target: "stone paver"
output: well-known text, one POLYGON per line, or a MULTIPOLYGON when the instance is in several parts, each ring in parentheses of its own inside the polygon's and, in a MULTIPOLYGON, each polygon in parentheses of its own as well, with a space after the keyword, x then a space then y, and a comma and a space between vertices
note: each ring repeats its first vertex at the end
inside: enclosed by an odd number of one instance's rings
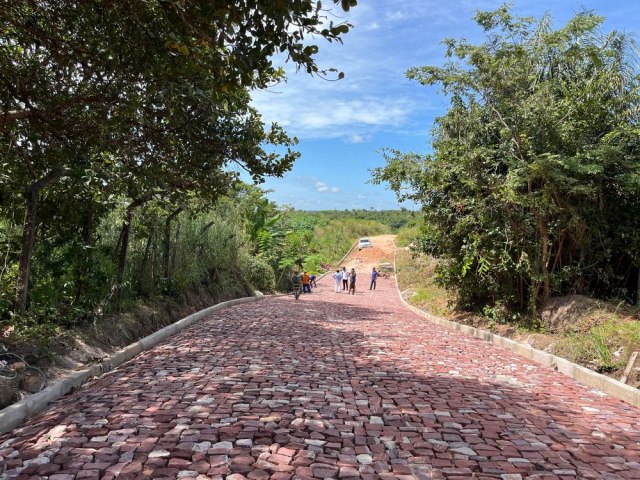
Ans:
POLYGON ((401 306, 392 280, 380 279, 376 292, 361 289, 356 295, 334 294, 331 278, 319 281, 319 288, 295 301, 287 296, 229 308, 186 330, 59 401, 21 427, 0 438, 0 479, 214 479, 413 479, 640 479, 640 411, 620 401, 601 395, 552 370, 494 346, 430 324, 401 306))

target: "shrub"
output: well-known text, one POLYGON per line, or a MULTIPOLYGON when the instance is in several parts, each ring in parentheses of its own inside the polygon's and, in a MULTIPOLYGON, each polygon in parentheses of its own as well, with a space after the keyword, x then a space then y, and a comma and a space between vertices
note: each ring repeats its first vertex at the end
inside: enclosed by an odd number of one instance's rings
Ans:
POLYGON ((243 259, 243 263, 242 267, 251 285, 257 290, 266 293, 273 292, 275 289, 276 280, 274 271, 267 261, 262 258, 253 256, 246 255, 243 259))

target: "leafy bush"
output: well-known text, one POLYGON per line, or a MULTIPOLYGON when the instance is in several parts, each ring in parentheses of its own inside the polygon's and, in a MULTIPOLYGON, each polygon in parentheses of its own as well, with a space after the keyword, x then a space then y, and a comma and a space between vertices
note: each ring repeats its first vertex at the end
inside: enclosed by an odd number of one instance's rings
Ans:
POLYGON ((255 256, 245 255, 242 260, 242 269, 246 272, 247 278, 252 287, 261 292, 266 293, 270 293, 274 291, 276 286, 276 279, 274 271, 270 264, 265 259, 255 256))
POLYGON ((446 41, 449 60, 441 66, 415 67, 406 75, 426 86, 440 85, 451 101, 447 112, 435 120, 432 155, 385 150, 386 167, 374 170, 373 183, 387 182, 402 200, 420 202, 425 222, 418 243, 419 250, 440 260, 437 272, 440 284, 456 292, 460 307, 477 311, 501 305, 518 312, 535 314, 551 297, 571 293, 608 298, 621 294, 627 301, 637 300, 640 251, 640 204, 637 200, 640 171, 637 115, 629 114, 640 109, 640 77, 630 64, 635 64, 635 46, 626 35, 618 32, 603 34, 600 30, 603 19, 590 12, 580 12, 560 29, 553 29, 550 17, 538 20, 513 16, 506 5, 493 12, 478 12, 475 19, 485 33, 485 42, 474 45, 463 39, 446 41))

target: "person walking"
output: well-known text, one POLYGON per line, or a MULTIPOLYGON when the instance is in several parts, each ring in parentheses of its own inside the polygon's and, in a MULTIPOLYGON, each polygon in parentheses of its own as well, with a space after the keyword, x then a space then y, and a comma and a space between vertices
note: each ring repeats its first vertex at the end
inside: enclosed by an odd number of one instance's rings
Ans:
POLYGON ((379 274, 375 267, 374 266, 371 275, 370 291, 371 290, 375 290, 376 288, 376 284, 377 278, 379 274))
POLYGON ((293 288, 293 292, 296 299, 297 300, 300 294, 301 289, 302 285, 302 277, 298 271, 294 270, 291 280, 293 288))
POLYGON ((335 273, 332 275, 334 279, 335 283, 335 293, 339 293, 342 280, 342 275, 339 269, 337 269, 335 273))
POLYGON ((355 295, 356 283, 356 272, 354 268, 352 268, 350 273, 349 274, 349 292, 347 293, 353 293, 351 294, 355 295))
POLYGON ((302 281, 303 293, 311 293, 310 281, 310 277, 307 272, 304 272, 302 276, 302 281))
POLYGON ((348 291, 349 273, 346 269, 346 267, 343 267, 342 272, 342 290, 348 291))

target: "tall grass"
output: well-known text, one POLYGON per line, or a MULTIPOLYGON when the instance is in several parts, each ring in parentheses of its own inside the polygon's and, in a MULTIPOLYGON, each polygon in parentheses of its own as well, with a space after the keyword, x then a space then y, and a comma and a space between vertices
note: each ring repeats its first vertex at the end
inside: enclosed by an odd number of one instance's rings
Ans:
POLYGON ((326 263, 334 264, 341 259, 359 237, 380 235, 390 233, 391 229, 390 227, 380 222, 372 220, 348 219, 350 220, 334 220, 325 225, 316 227, 314 234, 315 241, 314 246, 317 254, 323 258, 326 263))
POLYGON ((400 229, 397 234, 395 241, 397 247, 407 247, 413 243, 417 238, 419 234, 419 227, 415 226, 407 226, 400 229))
POLYGON ((434 315, 444 317, 452 317, 452 312, 449 308, 451 294, 434 282, 434 271, 436 264, 436 260, 426 255, 413 256, 408 250, 399 250, 396 255, 396 262, 398 285, 409 303, 434 315))
POLYGON ((163 224, 159 222, 151 227, 153 231, 136 244, 131 256, 129 272, 129 282, 134 296, 154 294, 162 294, 179 297, 187 294, 195 289, 202 288, 216 296, 233 297, 251 293, 249 278, 251 273, 244 270, 248 266, 243 257, 248 255, 246 246, 247 241, 242 218, 233 205, 225 204, 204 214, 194 215, 185 214, 175 221, 172 230, 169 257, 169 276, 165 279, 162 261, 164 249, 163 240, 163 224))
POLYGON ((597 325, 590 328, 586 331, 568 333, 552 347, 552 353, 561 354, 568 359, 581 364, 592 366, 598 370, 605 372, 624 367, 633 351, 640 351, 640 323, 636 321, 628 321, 613 314, 607 313, 609 317, 597 325))

